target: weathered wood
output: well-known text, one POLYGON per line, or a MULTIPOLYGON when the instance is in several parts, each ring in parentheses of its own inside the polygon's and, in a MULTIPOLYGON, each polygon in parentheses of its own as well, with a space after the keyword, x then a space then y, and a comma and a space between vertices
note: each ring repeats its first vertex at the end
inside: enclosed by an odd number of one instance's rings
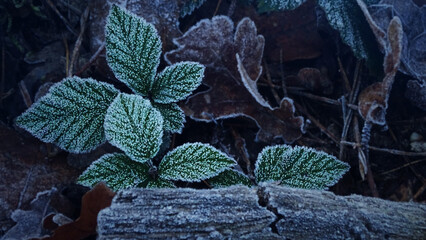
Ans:
POLYGON ((182 189, 136 189, 120 191, 116 196, 110 208, 102 210, 98 218, 98 231, 100 239, 154 239, 175 238, 188 239, 192 238, 219 239, 226 237, 236 238, 259 239, 265 236, 275 237, 269 226, 276 218, 274 214, 258 204, 257 190, 241 187, 234 187, 226 189, 206 190, 182 189))
POLYGON ((342 197, 326 191, 312 191, 288 188, 284 188, 279 186, 269 185, 264 188, 261 195, 266 196, 269 208, 274 210, 280 220, 275 224, 278 234, 284 236, 288 236, 292 239, 426 239, 426 204, 392 202, 376 198, 366 197, 358 195, 354 195, 342 197))
POLYGON ((401 203, 354 195, 345 197, 337 196, 330 192, 296 189, 273 185, 264 185, 253 188, 238 186, 223 189, 205 190, 181 189, 132 189, 119 192, 114 199, 111 207, 102 210, 98 217, 98 231, 100 239, 163 239, 167 238, 198 239, 353 239, 424 239, 426 235, 426 205, 414 203, 401 203))

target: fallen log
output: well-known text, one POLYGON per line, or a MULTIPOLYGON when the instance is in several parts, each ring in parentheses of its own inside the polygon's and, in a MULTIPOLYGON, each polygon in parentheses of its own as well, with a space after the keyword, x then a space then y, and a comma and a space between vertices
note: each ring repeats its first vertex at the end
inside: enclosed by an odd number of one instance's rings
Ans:
POLYGON ((114 199, 110 207, 101 211, 98 217, 98 229, 99 239, 163 239, 167 238, 196 239, 352 239, 425 239, 426 233, 426 205, 417 203, 401 203, 356 195, 346 196, 337 196, 330 192, 290 188, 271 184, 250 188, 238 186, 220 189, 206 190, 182 189, 132 189, 120 191, 114 199))

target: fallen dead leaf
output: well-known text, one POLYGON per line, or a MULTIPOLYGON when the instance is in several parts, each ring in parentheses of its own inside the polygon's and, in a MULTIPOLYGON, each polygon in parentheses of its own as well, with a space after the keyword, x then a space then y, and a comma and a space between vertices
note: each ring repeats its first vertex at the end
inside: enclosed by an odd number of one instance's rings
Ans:
POLYGON ((183 107, 187 115, 196 120, 209 122, 214 120, 244 116, 254 120, 260 128, 255 140, 269 141, 275 138, 283 138, 287 143, 291 143, 302 135, 303 118, 294 116, 295 109, 292 100, 288 98, 283 99, 278 108, 273 108, 258 91, 256 83, 261 74, 262 68, 260 64, 262 59, 264 42, 263 36, 258 35, 254 24, 250 19, 245 18, 239 22, 234 33, 234 24, 230 18, 223 16, 216 16, 210 20, 205 18, 192 27, 181 37, 174 40, 178 48, 165 54, 166 61, 171 64, 181 61, 197 61, 207 66, 205 77, 203 81, 210 89, 204 92, 199 93, 189 98, 183 107))
POLYGON ((31 201, 30 206, 31 204, 30 210, 25 210, 17 209, 12 213, 11 218, 17 223, 0 239, 5 240, 27 239, 39 237, 43 234, 42 220, 45 216, 54 211, 50 206, 50 201, 53 194, 57 191, 56 188, 51 188, 53 189, 38 193, 35 199, 31 201))
POLYGON ((103 209, 111 205, 111 202, 115 194, 103 183, 98 183, 94 188, 85 194, 82 199, 82 204, 80 216, 78 219, 71 223, 65 224, 60 226, 56 229, 51 237, 41 238, 44 240, 73 240, 82 239, 92 235, 96 234, 97 218, 99 212, 103 209))

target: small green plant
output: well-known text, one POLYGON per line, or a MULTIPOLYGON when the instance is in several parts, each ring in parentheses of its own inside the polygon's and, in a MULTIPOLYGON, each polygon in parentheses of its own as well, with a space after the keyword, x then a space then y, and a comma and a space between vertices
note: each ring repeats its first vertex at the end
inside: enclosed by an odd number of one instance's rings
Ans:
MULTIPOLYGON (((87 78, 70 77, 52 86, 48 93, 16 119, 16 123, 43 141, 55 144, 65 150, 75 153, 84 153, 92 150, 107 141, 124 152, 106 154, 91 164, 77 180, 81 184, 91 187, 102 180, 114 190, 135 187, 175 187, 173 181, 196 182, 206 180, 213 186, 220 187, 236 184, 252 185, 252 181, 245 175, 232 168, 237 162, 208 144, 198 143, 186 143, 161 156, 160 149, 165 132, 180 133, 185 119, 183 112, 176 103, 184 99, 201 84, 205 67, 196 62, 182 62, 166 67, 162 72, 157 73, 161 52, 161 41, 153 25, 113 4, 106 27, 106 40, 107 60, 117 79, 126 84, 135 94, 122 93, 112 85, 87 78), (153 158, 161 160, 157 167, 154 163, 153 158)), ((335 183, 348 169, 348 165, 327 154, 303 147, 292 147, 284 145, 264 148, 257 161, 255 173, 257 183, 268 181, 278 181, 283 184, 296 187, 323 189, 335 183)))
MULTIPOLYGON (((258 157, 255 166, 254 174, 256 183, 267 182, 276 182, 282 185, 293 187, 311 189, 325 189, 333 185, 349 170, 349 165, 326 153, 309 148, 300 146, 292 147, 288 145, 278 145, 264 148, 258 157)), ((216 187, 224 187, 237 184, 241 184, 250 186, 251 183, 248 177, 236 171, 228 170, 207 181, 212 185, 216 187)))

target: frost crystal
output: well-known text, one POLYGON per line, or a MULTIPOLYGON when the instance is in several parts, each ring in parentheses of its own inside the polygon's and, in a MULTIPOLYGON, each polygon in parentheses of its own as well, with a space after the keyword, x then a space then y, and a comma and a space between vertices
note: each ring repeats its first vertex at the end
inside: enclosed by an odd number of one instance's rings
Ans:
POLYGON ((95 161, 86 169, 78 179, 78 183, 90 187, 94 186, 99 182, 105 182, 109 187, 115 191, 127 188, 135 187, 139 184, 147 181, 149 176, 148 172, 149 168, 146 164, 142 164, 131 160, 126 154, 115 153, 113 154, 107 154, 95 161))
POLYGON ((150 159, 156 155, 161 145, 163 132, 163 119, 159 111, 152 107, 149 101, 144 99, 140 96, 120 93, 114 100, 108 109, 105 119, 105 131, 107 140, 113 145, 124 151, 131 159, 142 163, 150 159))
POLYGON ((268 181, 279 181, 281 184, 293 187, 312 189, 324 189, 335 184, 343 175, 349 169, 349 165, 337 159, 333 156, 310 148, 297 146, 293 148, 286 145, 279 146, 267 147, 259 154, 256 164, 255 173, 257 183, 268 181))
POLYGON ((156 71, 160 61, 161 49, 161 41, 154 26, 148 23, 144 20, 125 10, 121 9, 113 4, 106 27, 106 40, 107 60, 116 77, 130 87, 135 92, 147 96, 155 78, 156 71))
POLYGON ((185 117, 184 113, 180 107, 175 103, 169 104, 161 104, 153 102, 152 104, 161 114, 163 118, 163 127, 165 131, 169 131, 172 133, 181 133, 185 122, 185 117))
POLYGON ((170 181, 164 179, 158 178, 158 179, 150 181, 148 183, 146 187, 147 188, 176 188, 176 186, 170 181))
POLYGON ((305 2, 307 0, 260 0, 258 3, 258 8, 260 12, 264 12, 274 10, 291 10, 296 8, 305 2))
POLYGON ((77 77, 70 77, 52 86, 47 94, 32 105, 29 109, 16 119, 17 125, 25 129, 44 142, 54 143, 64 150, 75 153, 80 153, 89 152, 105 141, 104 128, 103 129, 104 120, 108 107, 119 91, 109 84, 98 82, 90 78, 86 79, 81 79, 77 77))
POLYGON ((184 99, 201 84, 202 79, 204 75, 204 66, 198 63, 194 62, 182 62, 166 67, 162 72, 158 74, 154 82, 152 90, 152 96, 154 101, 158 103, 171 103, 179 101, 184 99))
POLYGON ((244 174, 240 172, 235 170, 229 169, 230 170, 226 170, 218 175, 208 180, 208 183, 214 187, 215 188, 228 187, 233 185, 237 185, 239 184, 247 186, 252 186, 252 183, 250 179, 244 174))
POLYGON ((178 147, 166 155, 161 162, 159 168, 159 177, 170 180, 180 180, 190 182, 200 181, 209 178, 216 176, 220 173, 236 164, 235 160, 227 156, 223 153, 208 144, 198 143, 188 143, 178 147))

